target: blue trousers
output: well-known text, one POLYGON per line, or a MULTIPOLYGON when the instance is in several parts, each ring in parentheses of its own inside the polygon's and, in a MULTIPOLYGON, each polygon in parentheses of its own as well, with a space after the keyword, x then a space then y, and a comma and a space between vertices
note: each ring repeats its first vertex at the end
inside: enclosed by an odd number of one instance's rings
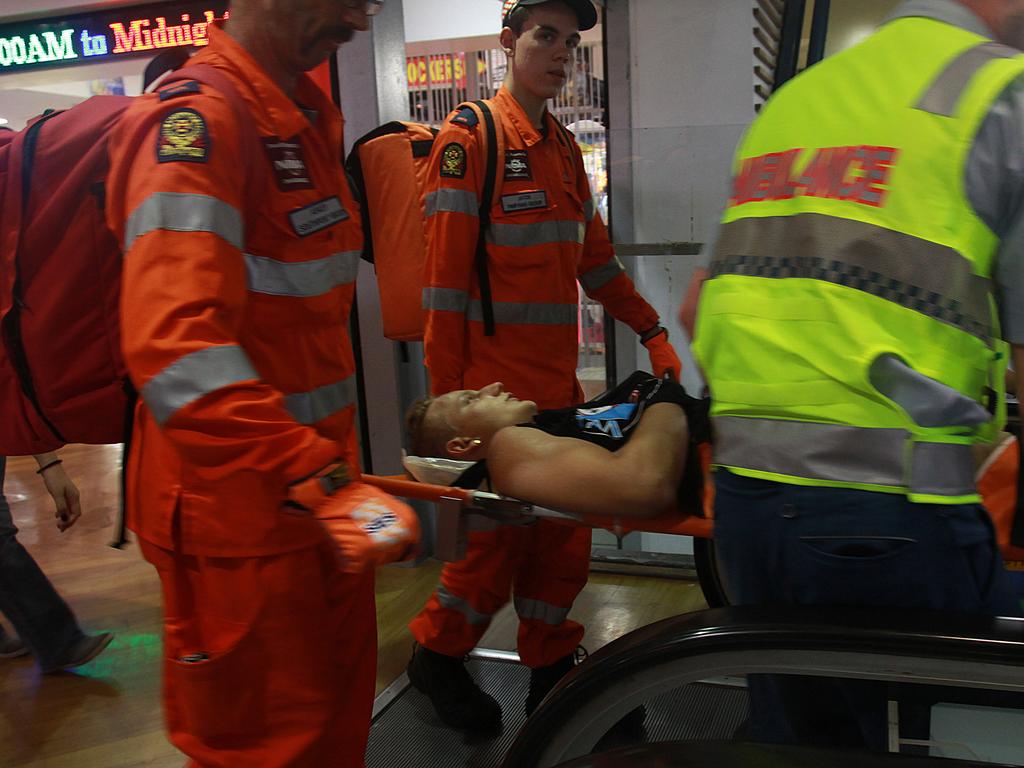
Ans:
MULTIPOLYGON (((980 505, 929 505, 912 503, 901 495, 836 488, 808 487, 750 478, 719 469, 715 474, 715 540, 729 597, 732 604, 821 605, 912 608, 995 615, 1016 613, 989 516, 980 505)), ((751 675, 748 682, 751 698, 750 736, 757 741, 884 749, 886 742, 885 684, 791 676, 751 675)))
POLYGON ((11 623, 20 638, 32 652, 41 667, 46 668, 54 665, 72 645, 82 638, 83 634, 70 608, 57 592, 32 557, 16 539, 17 529, 13 522, 11 510, 2 492, 6 461, 5 457, 0 457, 0 611, 11 623))

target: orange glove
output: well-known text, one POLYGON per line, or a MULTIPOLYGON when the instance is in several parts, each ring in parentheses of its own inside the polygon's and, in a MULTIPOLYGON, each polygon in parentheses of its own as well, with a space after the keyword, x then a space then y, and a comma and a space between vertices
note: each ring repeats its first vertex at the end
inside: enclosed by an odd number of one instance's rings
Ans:
POLYGON ((642 342, 648 350, 653 374, 658 378, 665 378, 667 374, 672 380, 678 382, 682 366, 681 362, 668 340, 668 333, 666 329, 660 328, 642 342))
POLYGON ((334 465, 291 487, 286 508, 291 512, 301 514, 311 512, 326 530, 338 549, 343 571, 354 573, 410 558, 415 554, 420 535, 419 518, 409 506, 375 487, 361 482, 345 482, 345 465, 334 465))

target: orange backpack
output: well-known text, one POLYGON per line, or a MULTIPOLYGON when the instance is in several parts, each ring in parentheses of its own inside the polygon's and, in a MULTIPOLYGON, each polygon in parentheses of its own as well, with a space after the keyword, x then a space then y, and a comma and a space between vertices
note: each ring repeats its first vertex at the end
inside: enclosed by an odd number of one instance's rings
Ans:
MULTIPOLYGON (((365 241, 363 258, 374 265, 379 289, 384 336, 395 341, 419 341, 423 339, 425 320, 422 299, 426 253, 425 200, 429 160, 437 130, 418 123, 395 121, 380 126, 357 140, 351 150, 346 165, 361 203, 365 241)), ((486 326, 493 336, 493 312, 486 258, 485 237, 495 185, 500 139, 491 110, 484 101, 473 101, 458 106, 472 109, 486 126, 488 152, 480 213, 480 228, 476 259, 486 326)))

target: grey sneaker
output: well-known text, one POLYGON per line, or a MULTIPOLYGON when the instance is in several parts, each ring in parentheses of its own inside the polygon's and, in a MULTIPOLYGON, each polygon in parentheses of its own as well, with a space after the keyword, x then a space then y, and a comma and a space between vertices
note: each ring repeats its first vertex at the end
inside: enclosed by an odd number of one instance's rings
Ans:
POLYGON ((45 675, 81 666, 92 660, 97 656, 109 645, 113 638, 112 633, 102 633, 97 635, 86 635, 72 645, 58 661, 42 670, 45 675))

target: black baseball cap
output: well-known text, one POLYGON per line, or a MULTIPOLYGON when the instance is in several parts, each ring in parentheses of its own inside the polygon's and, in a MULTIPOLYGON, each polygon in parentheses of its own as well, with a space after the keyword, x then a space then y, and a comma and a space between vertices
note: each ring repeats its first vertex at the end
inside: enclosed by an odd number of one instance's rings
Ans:
MULTIPOLYGON (((580 31, 585 31, 594 27, 597 23, 598 17, 597 12, 591 0, 560 0, 574 10, 578 18, 580 31)), ((502 26, 507 26, 508 19, 512 12, 518 8, 524 6, 539 5, 553 0, 505 0, 502 11, 502 26)))

